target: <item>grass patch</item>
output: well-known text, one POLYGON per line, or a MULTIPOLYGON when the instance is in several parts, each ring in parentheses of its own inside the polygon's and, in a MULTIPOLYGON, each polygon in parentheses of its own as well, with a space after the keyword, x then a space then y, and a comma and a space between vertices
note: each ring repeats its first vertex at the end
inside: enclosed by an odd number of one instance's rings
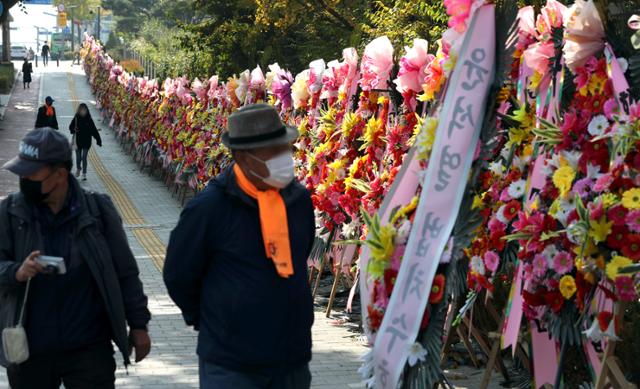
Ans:
POLYGON ((0 94, 9 94, 13 86, 15 79, 15 73, 16 71, 12 62, 8 64, 0 64, 0 94))

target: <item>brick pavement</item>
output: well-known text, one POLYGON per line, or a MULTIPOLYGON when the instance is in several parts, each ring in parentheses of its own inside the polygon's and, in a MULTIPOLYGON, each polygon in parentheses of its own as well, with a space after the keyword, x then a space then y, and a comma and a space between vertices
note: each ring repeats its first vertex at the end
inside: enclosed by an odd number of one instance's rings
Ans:
MULTIPOLYGON (((65 133, 77 102, 87 102, 101 132, 104 148, 93 148, 105 170, 99 173, 90 162, 87 181, 84 185, 91 190, 107 193, 117 185, 126 195, 125 206, 133 207, 142 218, 141 225, 125 225, 128 238, 141 270, 141 277, 148 297, 153 318, 150 324, 150 331, 153 342, 153 349, 148 359, 129 368, 129 375, 125 374, 120 360, 117 374, 117 388, 186 388, 198 386, 197 359, 195 355, 196 333, 185 327, 179 311, 167 295, 158 267, 134 233, 142 228, 151 230, 166 245, 171 230, 179 217, 180 207, 177 201, 160 181, 140 171, 139 166, 123 151, 110 130, 100 120, 89 88, 81 69, 62 64, 60 69, 50 67, 35 74, 34 87, 44 75, 43 88, 39 96, 52 95, 56 101, 60 126, 65 133), (74 95, 80 101, 73 101, 74 95)), ((322 310, 318 309, 313 330, 314 341, 311 368, 313 379, 312 388, 333 389, 364 388, 357 370, 360 365, 359 358, 367 349, 345 327, 337 325, 325 317, 322 310)), ((35 117, 34 109, 38 98, 35 87, 30 93, 15 93, 0 130, 0 162, 14 155, 19 140, 24 132, 18 128, 30 126, 35 117)), ((17 179, 0 171, 0 196, 16 189, 17 179)), ((8 387, 4 371, 0 368, 0 388, 8 387)), ((462 387, 477 387, 473 382, 461 380, 462 387)), ((479 375, 476 370, 462 376, 472 378, 479 375)))

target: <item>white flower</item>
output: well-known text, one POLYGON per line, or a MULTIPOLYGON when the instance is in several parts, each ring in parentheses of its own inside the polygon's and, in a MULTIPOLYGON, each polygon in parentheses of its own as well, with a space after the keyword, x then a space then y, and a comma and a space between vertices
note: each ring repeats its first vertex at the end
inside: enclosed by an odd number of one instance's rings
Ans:
POLYGON ((496 218, 502 223, 506 225, 507 224, 509 223, 509 220, 507 220, 504 214, 504 210, 506 209, 506 204, 503 204, 498 210, 496 214, 496 218))
POLYGON ((409 220, 405 220, 400 226, 397 231, 394 243, 398 246, 406 243, 408 239, 411 229, 411 224, 409 220))
POLYGON ((409 366, 414 366, 420 361, 424 362, 426 359, 427 351, 419 342, 415 342, 409 346, 408 362, 409 366))
POLYGON ((598 178, 600 170, 600 166, 598 165, 594 165, 589 162, 587 164, 587 171, 586 178, 594 179, 594 180, 598 178))
POLYGON ((591 326, 586 330, 582 332, 587 338, 594 342, 598 342, 602 341, 603 337, 603 333, 600 329, 598 320, 594 320, 591 326))
POLYGON ((505 168, 501 161, 494 161, 489 164, 489 170, 494 174, 499 177, 502 177, 505 168))
POLYGON ((526 159, 521 158, 518 156, 514 156, 512 160, 512 166, 519 169, 520 171, 524 171, 525 167, 526 167, 527 163, 526 159))
POLYGON ((619 64, 622 71, 622 73, 626 73, 626 72, 628 69, 629 65, 628 61, 624 58, 622 57, 618 57, 617 59, 619 64))
POLYGON ((342 231, 343 237, 344 235, 347 239, 353 236, 357 231, 360 225, 359 219, 355 218, 349 223, 343 225, 342 231))
POLYGON ((519 180, 514 182, 510 184, 508 190, 508 194, 514 199, 519 199, 524 196, 525 192, 526 181, 522 179, 519 180))
POLYGON ((561 154, 562 156, 573 169, 576 170, 578 169, 578 164, 582 153, 578 151, 563 151, 561 154))
POLYGON ((473 256, 471 259, 471 266, 472 272, 474 272, 480 275, 485 275, 485 268, 484 263, 481 257, 477 256, 473 256))
POLYGON ((607 329, 603 334, 603 336, 611 341, 618 341, 621 339, 616 335, 615 326, 615 319, 612 319, 609 324, 607 329))
POLYGON ((588 129, 589 134, 595 137, 599 136, 604 134, 604 131, 608 128, 609 124, 608 120, 607 120, 606 116, 602 115, 598 115, 593 118, 589 124, 588 129))
POLYGON ((554 216, 559 221, 560 221, 563 226, 567 225, 568 218, 572 211, 576 209, 576 207, 574 199, 570 197, 569 199, 564 199, 560 200, 558 210, 554 216))
POLYGON ((542 252, 542 253, 547 259, 549 267, 553 266, 552 265, 553 259, 558 252, 559 252, 557 248, 553 245, 547 245, 543 251, 542 252))

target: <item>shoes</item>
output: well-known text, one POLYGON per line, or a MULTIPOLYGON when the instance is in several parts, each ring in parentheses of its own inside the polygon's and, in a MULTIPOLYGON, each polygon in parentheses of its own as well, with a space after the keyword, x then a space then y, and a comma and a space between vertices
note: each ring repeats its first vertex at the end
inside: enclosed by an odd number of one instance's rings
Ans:
POLYGON ((79 169, 77 169, 75 176, 78 177, 80 177, 81 173, 81 170, 79 169))
POLYGON ((82 177, 82 181, 87 181, 87 179, 86 174, 83 174, 82 177))

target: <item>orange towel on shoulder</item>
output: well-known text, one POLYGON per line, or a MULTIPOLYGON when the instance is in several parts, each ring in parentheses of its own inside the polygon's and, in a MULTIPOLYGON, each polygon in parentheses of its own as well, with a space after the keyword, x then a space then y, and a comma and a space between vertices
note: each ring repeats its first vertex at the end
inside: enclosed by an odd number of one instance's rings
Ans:
POLYGON ((234 164, 234 170, 239 187, 248 195, 257 200, 258 204, 261 226, 266 256, 272 259, 276 267, 278 273, 282 278, 287 278, 294 274, 292 261, 286 208, 284 200, 277 189, 262 191, 258 190, 245 175, 237 164, 234 164))
POLYGON ((46 109, 46 116, 48 116, 49 117, 54 115, 54 110, 52 106, 50 105, 45 105, 46 109))

